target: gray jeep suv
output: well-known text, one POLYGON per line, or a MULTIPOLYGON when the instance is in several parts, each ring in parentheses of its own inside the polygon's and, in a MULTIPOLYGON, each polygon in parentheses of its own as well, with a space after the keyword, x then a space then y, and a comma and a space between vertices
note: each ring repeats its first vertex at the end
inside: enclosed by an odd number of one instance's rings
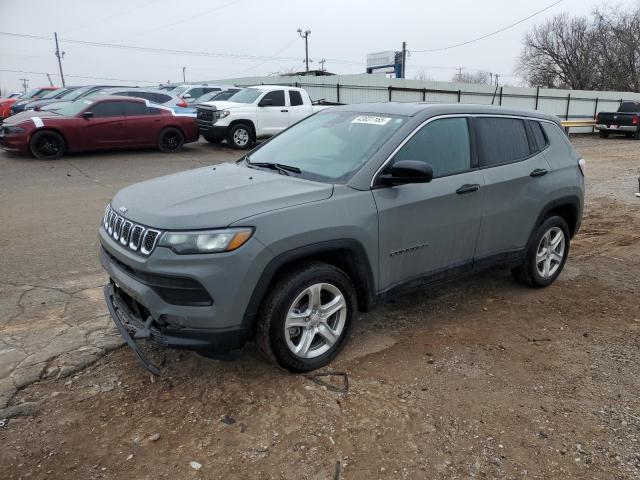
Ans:
POLYGON ((584 188, 584 162, 569 143, 556 118, 534 112, 470 105, 432 105, 417 103, 376 103, 335 107, 313 115, 260 145, 236 163, 210 166, 146 181, 119 191, 107 208, 99 232, 102 264, 112 278, 104 294, 115 324, 146 367, 157 373, 138 346, 138 339, 149 339, 164 346, 220 351, 239 347, 252 338, 269 359, 292 371, 308 371, 328 364, 345 344, 356 309, 362 311, 389 297, 494 265, 510 267, 516 280, 533 287, 546 287, 559 276, 567 259, 570 240, 580 227, 584 188))

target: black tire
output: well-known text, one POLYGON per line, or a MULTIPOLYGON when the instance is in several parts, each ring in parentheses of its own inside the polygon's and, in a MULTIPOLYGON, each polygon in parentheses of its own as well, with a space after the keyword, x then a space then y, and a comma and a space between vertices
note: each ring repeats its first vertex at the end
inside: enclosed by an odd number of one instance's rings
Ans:
POLYGON ((37 158, 43 160, 53 160, 61 158, 64 154, 66 150, 66 143, 61 134, 51 130, 41 130, 33 134, 29 142, 29 147, 32 154, 37 158))
POLYGON ((520 283, 531 287, 538 288, 547 287, 555 281, 562 271, 567 260, 570 247, 570 238, 569 229, 566 221, 562 217, 555 215, 551 215, 544 220, 535 230, 529 241, 523 264, 517 267, 512 269, 512 274, 515 280, 520 283), (551 274, 546 276, 541 273, 538 268, 539 264, 537 258, 539 249, 542 245, 542 240, 546 233, 551 231, 556 232, 561 231, 563 236, 563 244, 564 246, 561 261, 557 264, 557 269, 551 274))
MULTIPOLYGON (((321 262, 310 262, 287 272, 272 285, 262 306, 256 327, 256 343, 261 352, 272 362, 292 372, 306 372, 320 368, 331 362, 343 347, 349 335, 353 315, 357 306, 355 289, 349 277, 341 270, 331 265, 321 262), (346 312, 342 329, 331 347, 327 344, 323 335, 315 333, 308 349, 312 356, 315 348, 317 356, 310 358, 304 358, 294 353, 288 345, 287 335, 295 347, 296 334, 291 332, 291 328, 300 330, 298 346, 302 344, 304 335, 308 335, 308 329, 315 328, 313 314, 299 321, 307 323, 303 327, 285 327, 289 310, 295 307, 294 303, 310 286, 322 284, 337 289, 344 300, 346 312), (329 348, 322 353, 324 348, 329 348)), ((330 321, 339 322, 340 311, 330 317, 330 321)), ((310 309, 311 300, 308 296, 309 305, 304 310, 310 309)), ((328 292, 322 290, 321 296, 328 292)), ((303 296, 301 302, 305 301, 303 296)))
POLYGON ((609 136, 609 132, 604 130, 600 130, 599 133, 600 138, 608 138, 609 136))
POLYGON ((625 137, 630 138, 634 137, 636 136, 637 132, 625 132, 625 137))
POLYGON ((158 140, 158 147, 161 152, 166 153, 171 153, 180 150, 184 144, 184 136, 180 130, 173 127, 169 127, 161 131, 158 140))
POLYGON ((640 140, 640 128, 638 129, 630 135, 628 136, 632 136, 635 140, 640 140))
POLYGON ((213 144, 217 144, 221 143, 224 139, 224 137, 212 137, 203 135, 203 138, 208 142, 213 144))
POLYGON ((233 149, 247 149, 251 147, 255 141, 251 127, 249 125, 242 123, 238 123, 229 128, 227 136, 227 142, 233 149))

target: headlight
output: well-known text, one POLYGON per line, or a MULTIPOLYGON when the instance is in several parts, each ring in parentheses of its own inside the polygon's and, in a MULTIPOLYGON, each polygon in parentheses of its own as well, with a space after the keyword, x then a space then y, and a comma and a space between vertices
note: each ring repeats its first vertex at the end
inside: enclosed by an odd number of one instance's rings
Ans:
POLYGON ((4 130, 5 135, 17 134, 25 132, 24 128, 12 126, 6 126, 5 125, 4 130))
POLYGON ((192 254, 207 253, 226 252, 234 250, 245 244, 253 234, 253 228, 229 228, 231 229, 204 231, 182 232, 165 232, 159 241, 158 246, 171 248, 176 254, 192 254))
POLYGON ((231 112, 227 110, 225 110, 220 113, 220 118, 224 118, 230 115, 231 112))

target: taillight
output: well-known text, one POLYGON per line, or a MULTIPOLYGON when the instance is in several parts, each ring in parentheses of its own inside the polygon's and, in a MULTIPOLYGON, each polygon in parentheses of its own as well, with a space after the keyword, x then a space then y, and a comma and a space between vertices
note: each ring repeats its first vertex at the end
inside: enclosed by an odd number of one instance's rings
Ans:
POLYGON ((578 166, 584 178, 585 175, 586 163, 586 161, 582 158, 580 158, 578 162, 578 166))
POLYGON ((188 104, 183 100, 181 100, 177 105, 178 107, 182 107, 184 108, 188 107, 188 104))
POLYGON ((635 115, 632 118, 632 123, 633 125, 637 125, 639 121, 639 117, 635 115))

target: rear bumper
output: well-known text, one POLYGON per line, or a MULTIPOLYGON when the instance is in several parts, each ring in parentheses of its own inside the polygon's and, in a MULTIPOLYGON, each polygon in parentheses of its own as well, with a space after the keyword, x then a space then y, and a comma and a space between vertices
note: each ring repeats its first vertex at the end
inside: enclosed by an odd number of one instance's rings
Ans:
POLYGON ((616 132, 625 132, 623 133, 632 132, 636 132, 639 128, 636 126, 621 126, 601 124, 597 124, 595 128, 598 130, 611 132, 615 133, 616 132))

